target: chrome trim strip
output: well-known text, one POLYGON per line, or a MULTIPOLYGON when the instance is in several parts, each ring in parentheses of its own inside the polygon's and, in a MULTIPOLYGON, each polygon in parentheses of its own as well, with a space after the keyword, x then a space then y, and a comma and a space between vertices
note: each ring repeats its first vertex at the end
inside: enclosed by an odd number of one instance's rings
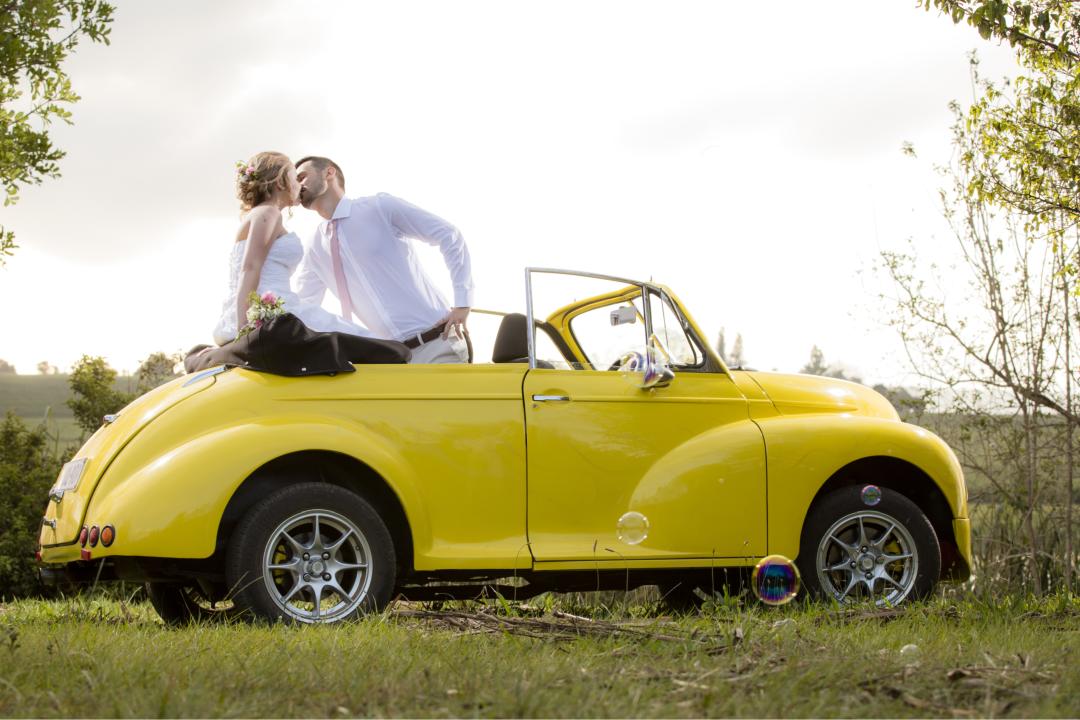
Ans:
POLYGON ((217 375, 227 370, 229 366, 221 365, 201 372, 185 382, 181 387, 186 387, 203 379, 217 375))
POLYGON ((648 294, 643 290, 647 288, 662 293, 662 289, 652 283, 639 281, 613 276, 589 272, 552 268, 526 267, 525 271, 528 332, 529 369, 537 369, 535 339, 536 325, 534 319, 531 273, 557 274, 591 278, 623 283, 641 288, 645 318, 646 338, 651 334, 651 327, 648 294))
POLYGON ((532 268, 526 267, 525 274, 527 315, 527 341, 529 365, 529 369, 536 369, 536 353, 534 313, 533 304, 531 278, 532 268))
POLYGON ((525 272, 532 272, 550 274, 562 274, 574 276, 586 277, 624 283, 632 285, 656 287, 651 283, 614 276, 588 272, 563 269, 550 268, 528 267, 525 272))
POLYGON ((570 400, 570 397, 565 395, 554 395, 534 394, 531 399, 535 402, 566 402, 570 400))

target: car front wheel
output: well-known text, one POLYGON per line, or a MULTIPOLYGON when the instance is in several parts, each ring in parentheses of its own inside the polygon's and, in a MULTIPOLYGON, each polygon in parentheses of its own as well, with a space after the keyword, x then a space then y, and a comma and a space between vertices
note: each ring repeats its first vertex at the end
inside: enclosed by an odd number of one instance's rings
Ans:
POLYGON ((238 525, 228 548, 226 574, 236 605, 263 619, 310 623, 333 623, 383 608, 389 602, 395 581, 395 557, 391 535, 374 509, 365 500, 342 487, 321 483, 300 483, 275 492, 253 508, 238 525))
POLYGON ((925 597, 932 591, 939 578, 941 564, 940 547, 934 528, 919 507, 906 497, 888 488, 882 488, 866 501, 860 485, 840 489, 829 494, 813 507, 804 526, 798 564, 804 586, 810 595, 843 604, 871 601, 880 606, 895 606, 907 600, 925 597))
POLYGON ((231 617, 234 609, 231 601, 214 601, 195 583, 146 582, 145 589, 148 597, 156 612, 167 625, 178 626, 193 622, 206 622, 227 619, 231 617))

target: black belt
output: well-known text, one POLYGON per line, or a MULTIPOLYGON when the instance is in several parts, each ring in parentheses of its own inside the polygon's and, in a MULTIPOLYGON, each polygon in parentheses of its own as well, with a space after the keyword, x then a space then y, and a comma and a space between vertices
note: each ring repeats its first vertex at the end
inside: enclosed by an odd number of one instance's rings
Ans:
POLYGON ((407 348, 414 349, 441 336, 441 335, 447 323, 444 322, 422 333, 419 333, 405 339, 402 342, 407 348))

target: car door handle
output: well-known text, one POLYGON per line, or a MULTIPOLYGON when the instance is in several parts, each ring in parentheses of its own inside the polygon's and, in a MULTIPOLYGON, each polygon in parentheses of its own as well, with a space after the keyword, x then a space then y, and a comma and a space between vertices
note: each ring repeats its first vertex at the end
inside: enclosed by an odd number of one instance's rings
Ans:
POLYGON ((565 395, 556 395, 534 394, 531 399, 535 402, 566 402, 570 400, 570 397, 565 395))

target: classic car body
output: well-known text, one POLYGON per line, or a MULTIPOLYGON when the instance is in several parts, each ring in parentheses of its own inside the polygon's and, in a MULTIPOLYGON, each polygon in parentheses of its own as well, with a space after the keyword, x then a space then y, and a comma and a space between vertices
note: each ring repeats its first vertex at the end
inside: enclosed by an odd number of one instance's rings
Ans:
POLYGON ((901 421, 886 399, 864 386, 832 379, 728 369, 674 294, 665 286, 565 271, 528 269, 527 314, 504 317, 493 362, 458 365, 363 365, 355 373, 295 378, 221 367, 182 377, 137 399, 105 423, 82 447, 52 493, 40 535, 42 572, 54 577, 144 580, 166 619, 184 619, 233 596, 262 573, 276 601, 255 612, 305 621, 332 621, 383 603, 396 592, 411 598, 464 597, 507 588, 496 580, 514 575, 519 598, 543 591, 656 584, 668 589, 701 587, 716 568, 747 568, 769 553, 798 559, 808 588, 843 601, 860 595, 891 603, 926 592, 940 579, 965 579, 970 568, 970 534, 963 477, 953 452, 932 433, 901 421), (384 527, 390 547, 381 549, 383 533, 323 498, 305 514, 302 492, 290 521, 263 538, 250 516, 275 496, 301 483, 320 483, 361 499, 384 527), (585 341, 587 312, 663 351, 668 380, 644 389, 620 357, 611 362, 585 341), (532 278, 552 272, 618 282, 614 290, 566 304, 542 320, 533 318, 532 278), (833 547, 804 548, 812 518, 828 497, 842 509, 815 522, 848 521, 829 532, 863 533, 833 547), (648 538, 635 544, 620 541, 617 522, 629 510, 648 518, 648 538), (303 552, 319 539, 319 513, 324 511, 328 572, 303 552), (864 508, 844 494, 871 483, 889 502, 864 508), (240 542, 256 544, 265 561, 244 579, 240 542), (376 572, 380 551, 394 559, 383 576, 376 572), (836 552, 855 569, 841 572, 834 569, 836 552), (541 359, 539 342, 557 356, 554 363, 541 359), (352 547, 342 560, 332 541, 352 547))

